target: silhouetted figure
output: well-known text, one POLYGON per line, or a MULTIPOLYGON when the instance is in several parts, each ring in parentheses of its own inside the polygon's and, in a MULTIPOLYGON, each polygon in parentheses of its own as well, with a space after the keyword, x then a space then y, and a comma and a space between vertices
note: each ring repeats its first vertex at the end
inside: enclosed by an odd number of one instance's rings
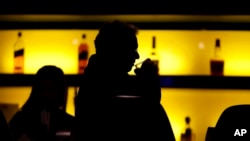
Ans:
POLYGON ((94 141, 98 140, 119 141, 117 140, 140 141, 150 140, 159 141, 171 141, 175 140, 169 120, 163 108, 160 103, 161 95, 161 89, 159 83, 156 66, 153 66, 151 61, 149 59, 143 63, 141 68, 136 71, 137 76, 133 77, 128 75, 135 62, 139 57, 137 50, 138 46, 136 34, 137 34, 137 28, 132 25, 118 21, 114 21, 106 24, 100 29, 95 41, 96 53, 90 57, 88 65, 83 75, 83 78, 76 101, 76 110, 75 117, 77 121, 76 136, 76 141, 94 141))
POLYGON ((185 119, 186 125, 187 126, 185 131, 185 135, 189 137, 191 136, 192 132, 192 130, 190 126, 190 117, 186 117, 185 119))
POLYGON ((250 123, 249 121, 250 117, 249 112, 250 114, 250 104, 236 104, 238 105, 233 105, 226 108, 224 110, 221 114, 214 128, 212 134, 213 132, 212 137, 210 137, 212 141, 220 141, 224 140, 235 141, 249 141, 250 139, 249 131, 250 127, 250 123))
POLYGON ((181 141, 194 141, 192 130, 190 125, 190 121, 191 121, 190 117, 186 116, 188 117, 185 117, 185 119, 186 127, 184 132, 181 136, 181 141))
POLYGON ((14 141, 14 139, 9 127, 9 126, 4 115, 2 111, 0 109, 0 140, 7 141, 14 141))
POLYGON ((70 115, 65 112, 65 100, 67 93, 67 88, 66 83, 63 72, 59 67, 53 66, 48 65, 40 68, 35 76, 34 82, 32 88, 31 93, 28 99, 21 109, 21 110, 17 112, 11 120, 9 124, 12 132, 14 136, 15 140, 22 139, 28 140, 29 139, 33 141, 56 141, 56 133, 60 131, 72 131, 74 124, 74 117, 70 115))

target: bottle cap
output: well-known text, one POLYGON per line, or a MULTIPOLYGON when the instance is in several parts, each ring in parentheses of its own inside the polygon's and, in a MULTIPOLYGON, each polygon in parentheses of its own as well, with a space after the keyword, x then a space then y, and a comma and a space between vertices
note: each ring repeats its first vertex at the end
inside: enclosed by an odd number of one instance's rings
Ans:
POLYGON ((185 116, 185 120, 186 124, 189 124, 191 119, 190 118, 188 115, 186 118, 185 116))
POLYGON ((215 47, 216 45, 216 47, 220 47, 220 39, 216 39, 215 47))
POLYGON ((20 32, 18 32, 18 37, 21 37, 22 35, 22 33, 20 32))
POLYGON ((82 37, 84 40, 86 38, 86 34, 83 34, 82 37))
POLYGON ((152 47, 155 48, 156 46, 155 45, 156 41, 155 43, 156 39, 156 37, 154 35, 153 37, 152 40, 153 38, 152 43, 152 47))

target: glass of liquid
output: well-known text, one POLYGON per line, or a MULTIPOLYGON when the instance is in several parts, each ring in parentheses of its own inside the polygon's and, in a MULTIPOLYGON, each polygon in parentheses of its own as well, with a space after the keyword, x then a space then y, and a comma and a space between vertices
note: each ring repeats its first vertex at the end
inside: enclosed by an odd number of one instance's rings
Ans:
POLYGON ((155 71, 158 75, 159 74, 158 63, 158 61, 150 60, 152 59, 148 58, 143 61, 139 62, 134 65, 135 69, 135 72, 139 70, 143 67, 143 70, 146 70, 146 72, 155 73, 155 71))
POLYGON ((135 69, 140 69, 141 68, 143 63, 146 61, 151 60, 148 58, 144 60, 140 62, 139 62, 134 65, 135 69))

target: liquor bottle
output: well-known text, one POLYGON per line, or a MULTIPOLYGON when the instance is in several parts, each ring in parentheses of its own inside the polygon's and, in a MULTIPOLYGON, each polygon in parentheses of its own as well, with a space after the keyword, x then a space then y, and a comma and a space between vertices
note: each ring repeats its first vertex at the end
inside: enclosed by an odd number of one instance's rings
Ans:
MULTIPOLYGON (((78 74, 83 74, 88 62, 88 57, 89 51, 88 53, 89 49, 88 44, 86 42, 86 34, 82 34, 82 41, 81 41, 79 46, 78 49, 78 74)), ((75 104, 76 100, 78 93, 79 87, 75 86, 74 91, 74 102, 75 104)))
POLYGON ((85 40, 86 40, 86 34, 83 34, 82 37, 82 41, 79 46, 78 51, 78 74, 83 74, 88 62, 88 49, 89 49, 87 44, 85 40))
POLYGON ((24 46, 25 46, 23 41, 22 38, 22 32, 18 32, 18 36, 17 40, 14 45, 14 73, 17 74, 23 74, 24 72, 24 46))
POLYGON ((224 60, 222 55, 221 44, 220 39, 216 39, 215 44, 214 52, 214 56, 210 61, 210 71, 212 76, 223 76, 224 74, 224 60))
POLYGON ((156 45, 156 38, 154 35, 152 38, 152 47, 150 57, 151 61, 153 61, 155 65, 156 65, 158 70, 158 75, 159 73, 159 56, 157 52, 156 45))
POLYGON ((192 131, 192 129, 190 123, 191 120, 190 117, 187 116, 185 119, 185 128, 184 132, 181 136, 181 141, 194 141, 194 135, 192 131))

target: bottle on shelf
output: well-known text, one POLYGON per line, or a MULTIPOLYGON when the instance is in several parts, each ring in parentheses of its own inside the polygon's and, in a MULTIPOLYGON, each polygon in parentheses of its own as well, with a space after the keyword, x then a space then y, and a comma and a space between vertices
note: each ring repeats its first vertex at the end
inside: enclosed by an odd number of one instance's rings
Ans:
POLYGON ((23 74, 24 72, 24 49, 25 45, 22 38, 22 32, 18 32, 17 36, 18 34, 18 36, 17 40, 14 45, 14 74, 23 74))
MULTIPOLYGON (((82 41, 81 41, 79 46, 78 49, 78 74, 83 74, 86 67, 87 67, 89 54, 89 49, 88 45, 86 41, 86 34, 82 34, 82 41)), ((78 86, 75 86, 74 91, 75 91, 74 94, 74 103, 76 103, 76 99, 78 94, 79 88, 78 86)))
POLYGON ((222 55, 221 44, 220 39, 217 38, 215 41, 214 56, 210 61, 210 72, 212 76, 223 76, 224 74, 224 60, 222 55))
POLYGON ((83 34, 82 37, 82 41, 79 46, 78 51, 78 74, 83 74, 88 62, 88 49, 89 49, 87 44, 86 41, 86 34, 83 34))
POLYGON ((152 38, 152 46, 150 56, 151 62, 152 60, 157 67, 158 69, 158 75, 159 73, 159 55, 157 51, 156 44, 156 38, 154 35, 152 38))
POLYGON ((194 141, 194 135, 192 131, 191 125, 190 124, 191 118, 187 116, 186 118, 185 116, 185 128, 184 133, 182 133, 181 137, 181 141, 194 141))

